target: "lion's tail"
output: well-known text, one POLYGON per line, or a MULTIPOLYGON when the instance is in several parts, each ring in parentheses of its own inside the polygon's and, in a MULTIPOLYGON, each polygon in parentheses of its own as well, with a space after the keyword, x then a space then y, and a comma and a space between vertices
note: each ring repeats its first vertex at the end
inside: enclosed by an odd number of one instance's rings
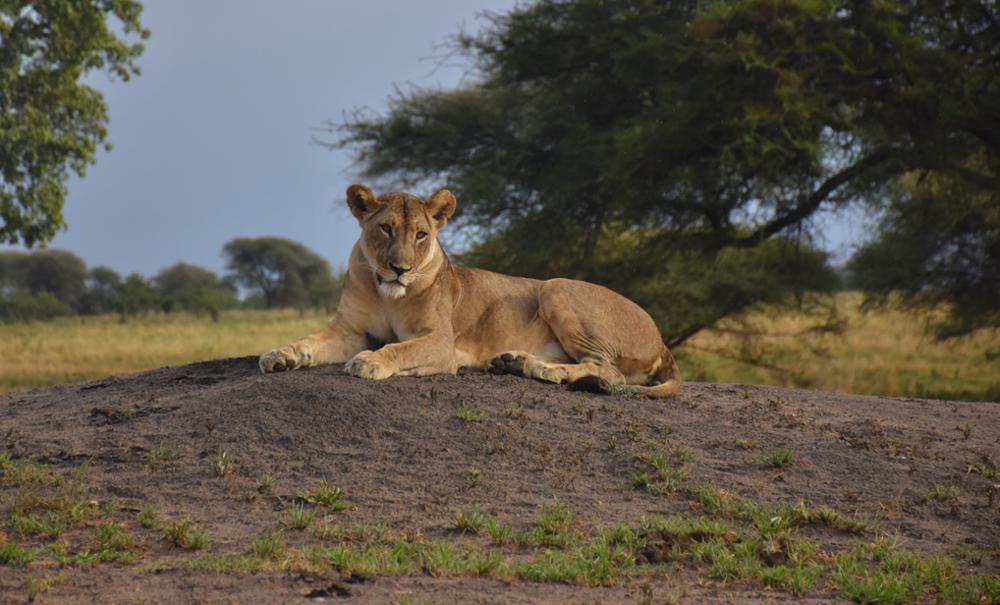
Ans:
POLYGON ((661 363, 649 385, 634 387, 638 394, 657 398, 664 398, 678 395, 683 382, 676 362, 667 347, 663 345, 660 358, 661 363))

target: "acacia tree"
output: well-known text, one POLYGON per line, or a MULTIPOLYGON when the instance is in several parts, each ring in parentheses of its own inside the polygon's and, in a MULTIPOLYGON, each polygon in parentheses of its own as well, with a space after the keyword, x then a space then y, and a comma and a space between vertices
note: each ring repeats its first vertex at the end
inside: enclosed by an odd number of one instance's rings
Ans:
POLYGON ((235 286, 219 278, 214 272, 186 263, 180 262, 160 272, 152 280, 159 293, 165 310, 170 311, 176 308, 192 311, 207 311, 214 321, 218 321, 220 310, 235 306, 237 302, 237 294, 235 286))
POLYGON ((160 302, 158 293, 146 279, 137 273, 131 273, 118 284, 115 298, 115 302, 120 315, 121 323, 127 323, 132 316, 144 314, 155 309, 160 302))
POLYGON ((86 266, 83 260, 71 252, 59 250, 41 250, 25 256, 24 286, 33 294, 44 292, 50 293, 69 307, 75 308, 85 290, 86 266))
MULTIPOLYGON (((364 173, 385 189, 448 185, 460 196, 459 221, 470 257, 485 266, 536 276, 569 275, 611 284, 646 305, 669 300, 657 323, 673 341, 753 302, 782 296, 792 287, 815 287, 826 262, 811 246, 817 211, 835 211, 854 203, 879 204, 896 181, 914 173, 944 175, 977 192, 1000 191, 1000 113, 1000 11, 995 3, 980 0, 874 3, 857 0, 835 3, 788 0, 737 0, 729 2, 619 0, 542 0, 490 18, 482 32, 457 36, 455 50, 470 58, 479 80, 459 90, 416 90, 396 94, 384 116, 361 112, 329 128, 340 137, 329 144, 353 149, 364 173)), ((985 232, 969 222, 966 228, 996 242, 995 231, 985 232)), ((950 296, 946 283, 933 285, 950 296)))
POLYGON ((43 250, 30 253, 12 251, 0 253, 0 295, 20 290, 36 295, 42 293, 49 293, 69 307, 75 307, 85 289, 86 266, 83 260, 71 252, 59 250, 43 250))
POLYGON ((144 48, 135 38, 144 39, 150 34, 140 24, 141 3, 131 0, 1 0, 0 5, 0 220, 0 242, 31 246, 49 241, 64 224, 62 212, 70 170, 83 177, 87 165, 93 163, 97 146, 105 140, 109 112, 100 92, 80 82, 86 74, 99 69, 124 80, 140 72, 135 62, 144 48), (110 17, 123 29, 121 38, 108 23, 110 17))
POLYGON ((98 314, 109 313, 118 308, 118 295, 122 282, 120 274, 105 265, 92 268, 88 271, 86 281, 86 290, 77 309, 83 314, 98 314))
POLYGON ((235 283, 262 295, 265 308, 294 307, 303 308, 319 302, 323 296, 333 296, 337 290, 330 266, 322 257, 298 242, 276 237, 237 238, 224 245, 223 253, 226 258, 230 277, 235 283))
MULTIPOLYGON (((902 295, 903 301, 911 305, 947 307, 953 311, 933 324, 939 336, 960 335, 981 327, 1000 325, 1000 188, 970 187, 967 182, 940 171, 913 172, 898 180, 885 200, 877 238, 863 246, 851 261, 849 267, 857 285, 869 293, 869 303, 886 304, 894 293, 902 295)), ((994 166, 991 174, 1000 174, 1000 166, 994 166)))

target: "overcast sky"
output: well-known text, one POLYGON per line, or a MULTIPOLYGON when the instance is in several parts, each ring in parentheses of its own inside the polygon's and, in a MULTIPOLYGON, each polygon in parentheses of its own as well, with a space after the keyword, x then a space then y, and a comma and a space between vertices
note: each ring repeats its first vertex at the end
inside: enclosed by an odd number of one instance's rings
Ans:
MULTIPOLYGON (((127 83, 94 76, 89 81, 103 91, 110 110, 109 140, 114 148, 109 154, 102 151, 84 179, 71 179, 65 213, 68 226, 49 246, 74 251, 91 267, 104 264, 124 274, 132 271, 150 276, 180 260, 223 272, 222 246, 234 237, 279 236, 302 242, 337 266, 344 266, 359 229, 344 205, 344 189, 358 178, 345 151, 331 151, 313 143, 316 128, 359 107, 383 111, 395 85, 450 88, 460 84, 465 73, 461 66, 436 66, 442 43, 461 29, 478 30, 483 11, 507 12, 516 0, 435 0, 431 2, 404 2, 385 0, 296 0, 282 3, 241 0, 146 0, 142 22, 153 33, 139 62, 143 74, 127 83)), ((827 245, 844 254, 861 229, 838 220, 829 231, 827 245)), ((433 192, 413 191, 423 197, 433 192)))
POLYGON ((90 82, 103 91, 110 108, 109 142, 114 146, 110 153, 101 152, 83 179, 72 178, 64 213, 68 226, 48 247, 72 250, 91 266, 106 265, 122 273, 137 272, 149 276, 181 260, 222 272, 221 246, 232 238, 274 235, 302 242, 337 266, 344 265, 359 228, 344 206, 344 189, 358 178, 345 151, 331 151, 313 143, 314 129, 358 107, 383 110, 394 85, 454 87, 462 82, 462 67, 435 67, 440 44, 461 29, 478 30, 482 11, 505 11, 514 6, 514 0, 435 0, 431 2, 404 2, 385 0, 296 0, 282 3, 239 0, 146 0, 142 22, 153 33, 139 62, 143 74, 127 83, 94 76, 90 82))

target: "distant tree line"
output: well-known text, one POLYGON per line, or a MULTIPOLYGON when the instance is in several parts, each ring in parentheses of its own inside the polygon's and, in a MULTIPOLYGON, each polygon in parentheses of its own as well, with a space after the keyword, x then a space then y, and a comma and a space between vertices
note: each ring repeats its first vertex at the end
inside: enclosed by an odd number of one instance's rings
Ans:
POLYGON ((208 314, 217 322, 220 311, 235 308, 322 308, 330 313, 339 295, 344 275, 336 276, 323 258, 299 243, 279 238, 236 238, 222 248, 227 264, 227 275, 220 276, 210 270, 180 262, 148 278, 136 273, 123 276, 109 267, 99 266, 88 269, 84 261, 72 252, 57 250, 43 250, 27 253, 14 251, 0 252, 0 321, 11 322, 48 319, 72 314, 93 315, 117 313, 124 322, 135 316, 153 312, 185 311, 208 314), (247 293, 241 301, 240 287, 247 293))

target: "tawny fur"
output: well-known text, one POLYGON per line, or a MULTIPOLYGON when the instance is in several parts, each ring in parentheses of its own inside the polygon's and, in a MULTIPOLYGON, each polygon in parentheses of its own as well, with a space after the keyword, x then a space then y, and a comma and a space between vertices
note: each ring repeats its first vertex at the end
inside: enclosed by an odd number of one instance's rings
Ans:
POLYGON ((452 265, 435 237, 455 211, 455 196, 443 189, 425 202, 410 194, 392 193, 377 197, 363 185, 352 185, 347 191, 348 203, 363 231, 352 251, 338 312, 326 329, 259 357, 263 373, 345 362, 347 373, 369 379, 383 379, 395 375, 420 376, 456 372, 459 367, 491 368, 557 383, 632 385, 638 393, 653 397, 675 396, 682 384, 678 368, 650 316, 633 302, 606 288, 585 282, 565 279, 539 280, 515 277, 452 265))

